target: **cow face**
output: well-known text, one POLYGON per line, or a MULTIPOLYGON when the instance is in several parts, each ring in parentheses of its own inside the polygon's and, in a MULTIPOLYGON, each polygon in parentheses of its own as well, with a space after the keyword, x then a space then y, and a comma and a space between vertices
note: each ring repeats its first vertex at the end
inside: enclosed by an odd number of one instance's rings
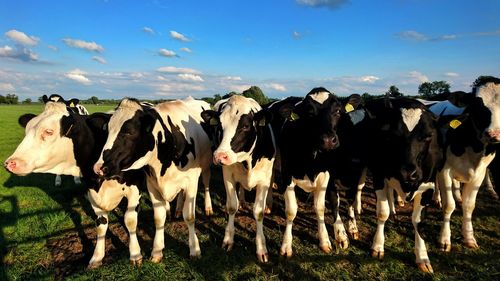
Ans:
POLYGON ((480 138, 485 140, 488 142, 496 143, 500 142, 500 83, 495 83, 491 82, 479 87, 476 91, 476 97, 465 111, 470 113, 470 117, 478 133, 480 138))
POLYGON ((79 175, 79 170, 76 166, 76 161, 74 155, 74 147, 71 136, 77 129, 75 123, 74 116, 69 113, 67 108, 63 103, 53 102, 48 102, 45 106, 44 110, 40 115, 36 116, 32 114, 24 115, 19 118, 19 123, 25 127, 25 137, 19 145, 16 150, 4 163, 6 169, 10 172, 19 175, 25 175, 32 172, 79 175))
POLYGON ((138 169, 144 166, 151 157, 155 144, 155 139, 152 132, 157 119, 156 111, 148 108, 143 108, 137 100, 129 99, 125 99, 120 102, 118 107, 111 117, 108 126, 109 133, 100 158, 94 166, 94 172, 106 178, 120 177, 121 171, 132 169, 138 169))
POLYGON ((246 160, 249 156, 255 145, 257 134, 259 127, 267 126, 270 120, 270 114, 266 111, 262 111, 260 106, 255 100, 237 95, 233 95, 225 103, 220 105, 220 113, 212 111, 203 111, 202 117, 206 123, 211 123, 216 134, 217 141, 219 144, 217 148, 214 152, 214 163, 220 165, 229 165, 246 160))
POLYGON ((335 96, 323 88, 315 88, 308 93, 302 102, 297 103, 293 111, 299 118, 295 121, 302 124, 306 134, 311 138, 314 147, 318 147, 320 150, 327 151, 338 147, 339 143, 336 131, 337 126, 340 116, 340 102, 335 96))

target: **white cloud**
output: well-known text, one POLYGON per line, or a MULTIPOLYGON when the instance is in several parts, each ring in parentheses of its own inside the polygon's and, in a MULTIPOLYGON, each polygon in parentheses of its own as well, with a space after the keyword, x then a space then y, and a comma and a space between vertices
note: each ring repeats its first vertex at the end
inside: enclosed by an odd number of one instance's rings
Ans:
POLYGON ((408 31, 403 31, 396 34, 396 37, 403 40, 419 42, 431 41, 434 42, 450 40, 454 40, 458 38, 460 36, 453 34, 441 35, 433 37, 430 36, 413 30, 406 30, 408 31))
POLYGON ((419 83, 428 82, 429 80, 427 76, 417 71, 412 71, 408 73, 408 77, 414 79, 416 79, 419 83))
POLYGON ((223 80, 236 81, 241 81, 242 79, 241 77, 237 76, 226 76, 222 78, 223 80))
POLYGON ((107 64, 107 62, 104 58, 97 56, 93 56, 92 59, 93 60, 102 64, 107 64))
POLYGON ((375 82, 381 78, 375 76, 369 75, 367 76, 360 77, 360 80, 363 82, 370 83, 370 84, 375 82))
POLYGON ((75 69, 65 74, 64 75, 64 76, 81 84, 86 85, 91 85, 92 83, 92 81, 85 76, 86 72, 82 71, 79 69, 75 69))
POLYGON ((166 57, 176 57, 177 55, 174 51, 168 50, 163 48, 159 50, 159 55, 166 57))
POLYGON ((180 49, 182 51, 188 53, 192 53, 192 50, 190 48, 184 47, 180 49))
POLYGON ((206 88, 200 85, 189 84, 181 83, 169 83, 167 84, 162 84, 157 86, 157 91, 155 94, 163 96, 170 96, 174 95, 185 96, 190 92, 195 91, 202 91, 206 90, 206 88))
POLYGON ((189 81, 200 82, 204 82, 203 78, 200 76, 195 74, 185 73, 180 73, 182 74, 178 74, 178 77, 182 79, 182 80, 189 81))
POLYGON ((9 46, 5 45, 4 47, 0 48, 0 56, 5 57, 6 57, 10 56, 13 52, 13 48, 9 46))
POLYGON ((287 91, 286 87, 284 85, 276 83, 269 83, 271 84, 266 84, 265 86, 270 89, 281 92, 283 92, 287 91))
POLYGON ((243 85, 227 85, 227 89, 230 91, 235 91, 233 92, 241 93, 246 90, 250 88, 252 85, 245 84, 243 85))
POLYGON ((22 32, 13 29, 8 31, 4 34, 9 38, 17 43, 24 45, 32 46, 36 46, 40 40, 39 38, 33 36, 29 36, 22 32))
POLYGON ((52 50, 56 52, 60 49, 59 48, 55 46, 51 45, 48 45, 47 47, 52 50))
POLYGON ((172 66, 167 66, 165 67, 161 67, 157 69, 158 72, 174 74, 201 74, 201 72, 197 70, 188 68, 180 68, 172 66))
POLYGON ((70 47, 83 49, 89 51, 100 52, 104 51, 104 48, 100 45, 95 42, 91 42, 85 41, 78 39, 64 38, 66 39, 62 39, 62 40, 66 45, 70 47))
POLYGON ((31 50, 20 45, 16 45, 15 49, 7 45, 3 47, 0 47, 0 57, 4 57, 23 61, 28 62, 34 62, 38 61, 38 54, 37 54, 31 50))
POLYGON ((350 2, 349 0, 296 0, 296 2, 300 5, 308 6, 313 7, 325 7, 333 10, 339 8, 343 5, 350 2))
POLYGON ((457 73, 453 72, 448 72, 444 74, 446 77, 456 77, 461 76, 457 73))
POLYGON ((15 87, 10 83, 0 83, 0 91, 15 91, 15 87))
POLYGON ((174 31, 170 31, 170 36, 174 39, 185 42, 187 42, 192 41, 184 35, 178 32, 174 31))
POLYGON ((301 33, 297 31, 293 31, 292 35, 294 39, 300 39, 302 38, 302 34, 301 33))
POLYGON ((148 27, 143 27, 142 31, 146 33, 148 33, 154 35, 155 33, 153 29, 148 27))

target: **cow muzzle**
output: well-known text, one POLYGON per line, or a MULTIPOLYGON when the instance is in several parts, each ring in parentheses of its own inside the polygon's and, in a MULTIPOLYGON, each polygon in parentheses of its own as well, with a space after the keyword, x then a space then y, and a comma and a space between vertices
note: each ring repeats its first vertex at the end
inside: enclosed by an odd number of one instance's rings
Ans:
POLYGON ((408 183, 412 182, 416 182, 420 178, 419 173, 417 168, 413 166, 406 166, 401 169, 401 175, 404 182, 408 183))
POLYGON ((486 133, 489 140, 491 142, 496 143, 500 142, 500 130, 490 130, 486 133))
POLYGON ((232 161, 230 156, 229 153, 225 152, 216 152, 218 151, 214 152, 213 159, 214 164, 219 165, 229 165, 233 164, 233 161, 232 161))
POLYGON ((339 142, 337 135, 332 135, 334 136, 324 136, 322 139, 322 144, 321 146, 322 150, 327 150, 325 151, 332 150, 338 147, 340 143, 339 142))
POLYGON ((4 168, 9 172, 14 174, 23 176, 29 174, 29 172, 27 168, 27 164, 23 160, 16 158, 8 158, 4 163, 4 168))

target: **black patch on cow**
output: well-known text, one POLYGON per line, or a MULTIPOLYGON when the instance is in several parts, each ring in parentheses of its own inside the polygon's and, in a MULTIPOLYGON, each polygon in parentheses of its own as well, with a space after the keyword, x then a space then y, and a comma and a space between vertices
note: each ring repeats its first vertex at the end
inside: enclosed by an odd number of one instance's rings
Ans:
POLYGON ((24 114, 19 117, 18 119, 18 123, 24 128, 25 128, 28 122, 32 119, 37 116, 37 115, 29 113, 28 114, 24 114))
POLYGON ((101 216, 99 217, 95 220, 96 226, 100 226, 102 224, 107 224, 108 222, 106 218, 101 216))
POLYGON ((256 139, 257 134, 256 129, 254 126, 253 117, 254 113, 249 113, 247 114, 242 114, 240 117, 235 134, 230 142, 231 148, 234 152, 250 152, 251 149, 256 139))
POLYGON ((421 202, 420 201, 421 206, 428 206, 432 203, 433 193, 434 195, 434 190, 432 189, 428 189, 422 193, 421 202))

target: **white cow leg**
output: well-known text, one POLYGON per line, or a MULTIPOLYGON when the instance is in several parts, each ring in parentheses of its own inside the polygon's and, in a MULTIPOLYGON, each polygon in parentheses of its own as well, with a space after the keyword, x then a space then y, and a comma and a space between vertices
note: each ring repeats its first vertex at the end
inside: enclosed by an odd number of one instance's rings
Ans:
POLYGON ((54 183, 55 187, 60 187, 62 184, 62 179, 60 175, 56 175, 55 177, 55 181, 54 183))
POLYGON ((81 179, 79 176, 74 176, 74 183, 77 185, 81 185, 82 184, 81 179))
POLYGON ((271 187, 269 188, 268 189, 266 199, 266 203, 264 211, 265 214, 271 214, 273 202, 273 192, 271 187))
POLYGON ((354 240, 358 240, 359 238, 359 232, 355 215, 355 207, 353 206, 354 204, 350 206, 348 206, 348 217, 349 215, 348 222, 348 232, 354 240))
POLYGON ((239 204, 239 209, 242 210, 246 208, 247 207, 247 203, 245 197, 245 189, 242 187, 240 185, 237 192, 239 204))
POLYGON ((254 217, 256 221, 256 253, 258 261, 264 263, 268 262, 268 253, 266 245, 266 241, 263 229, 264 209, 265 209, 267 193, 271 189, 267 186, 257 185, 256 188, 256 194, 255 201, 253 207, 253 211, 254 217))
POLYGON ((388 202, 390 210, 390 215, 396 215, 395 203, 394 190, 392 187, 388 187, 387 190, 388 198, 388 202))
POLYGON ((164 242, 164 232, 165 222, 167 214, 167 204, 165 204, 169 202, 164 201, 160 194, 156 190, 150 191, 149 192, 153 207, 154 215, 155 231, 155 235, 153 243, 153 247, 151 255, 151 260, 153 263, 157 263, 161 262, 163 256, 164 242))
POLYGON ((461 183, 457 180, 454 179, 452 180, 453 194, 455 201, 459 203, 460 205, 462 202, 461 187, 461 183))
POLYGON ((199 242, 196 234, 195 225, 195 208, 196 204, 197 184, 197 179, 186 189, 185 193, 186 197, 184 202, 183 215, 184 220, 188 226, 189 238, 190 258, 199 258, 201 255, 201 251, 199 246, 199 242))
POLYGON ((137 235, 137 218, 138 214, 137 212, 137 208, 139 204, 139 200, 141 196, 137 188, 132 189, 132 193, 127 197, 128 201, 128 205, 124 217, 125 224, 129 233, 130 238, 129 243, 130 261, 132 265, 142 265, 142 258, 140 244, 139 246, 137 235))
POLYGON ((464 184, 462 208, 463 212, 462 228, 463 242, 466 247, 475 249, 479 247, 474 236, 472 221, 472 214, 474 210, 475 206, 476 198, 480 183, 479 184, 475 184, 472 182, 464 184))
POLYGON ((441 194, 442 201, 443 207, 443 221, 440 233, 440 237, 439 241, 441 250, 447 252, 451 251, 451 235, 450 222, 451 216, 455 208, 455 201, 453 197, 452 190, 452 180, 450 176, 450 170, 448 169, 440 172, 438 176, 438 183, 441 194))
POLYGON ((362 190, 365 186, 367 169, 363 169, 362 174, 361 172, 361 177, 358 183, 356 195, 354 203, 353 202, 354 210, 355 210, 357 215, 360 215, 362 212, 362 190))
POLYGON ((425 207, 421 205, 422 193, 418 192, 415 196, 413 202, 412 225, 413 223, 415 234, 415 249, 416 263, 420 271, 428 273, 434 273, 428 256, 426 247, 425 242, 422 238, 419 232, 419 228, 418 226, 421 221, 421 213, 424 208, 425 207))
POLYGON ((177 196, 176 208, 175 217, 176 218, 180 218, 183 212, 184 203, 185 199, 185 193, 184 191, 180 191, 177 196))
POLYGON ((376 208, 377 222, 377 227, 373 242, 371 249, 371 256, 380 259, 384 258, 384 227, 390 213, 388 200, 387 196, 387 192, 388 188, 384 186, 384 189, 380 190, 376 190, 377 202, 376 208))
POLYGON ((213 215, 213 211, 212 202, 210 194, 210 190, 209 185, 211 173, 209 168, 208 168, 203 171, 201 175, 204 188, 204 194, 205 214, 206 216, 210 216, 213 215))
POLYGON ((285 202, 286 227, 284 234, 282 243, 280 251, 280 255, 290 257, 293 255, 292 246, 293 237, 292 234, 293 221, 296 216, 298 207, 295 194, 294 187, 292 186, 288 186, 284 194, 285 202))
POLYGON ((98 217, 96 221, 97 226, 96 229, 96 238, 97 236, 94 252, 92 257, 89 262, 88 269, 96 268, 102 265, 102 260, 105 254, 105 242, 106 234, 108 227, 108 212, 102 211, 104 210, 99 210, 95 207, 93 207, 95 212, 98 217))
MULTIPOLYGON (((321 198, 321 191, 316 191, 315 194, 315 203, 316 211, 318 219, 318 228, 320 240, 320 247, 323 251, 327 253, 331 252, 332 248, 330 243, 326 229, 322 230, 322 228, 324 225, 324 194, 322 199, 321 198), (321 208, 321 199, 323 204, 323 208, 321 208)), ((339 198, 338 192, 334 192, 334 198, 332 204, 336 207, 334 211, 335 222, 333 226, 334 230, 334 235, 336 244, 342 249, 346 249, 349 243, 347 235, 343 223, 339 214, 340 199, 339 198)))
MULTIPOLYGON (((224 239, 223 240, 222 248, 223 248, 229 251, 233 248, 235 231, 234 224, 235 215, 238 209, 238 197, 236 191, 235 186, 233 182, 229 180, 225 181, 226 197, 226 208, 228 215, 228 222, 226 226, 224 239)), ((223 172, 224 174, 224 167, 223 172)))

